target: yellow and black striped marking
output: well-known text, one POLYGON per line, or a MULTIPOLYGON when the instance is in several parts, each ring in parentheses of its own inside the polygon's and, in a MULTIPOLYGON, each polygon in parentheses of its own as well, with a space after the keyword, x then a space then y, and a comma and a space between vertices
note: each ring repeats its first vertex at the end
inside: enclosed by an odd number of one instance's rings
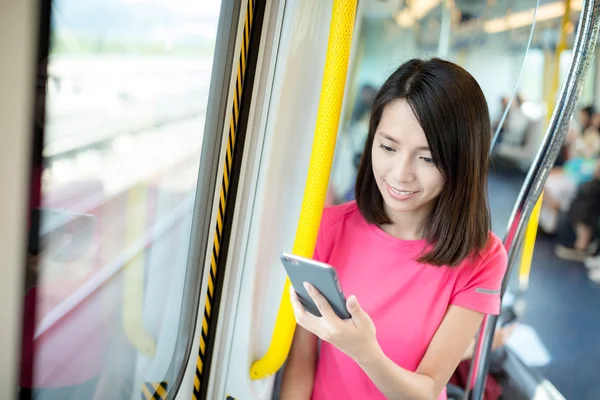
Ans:
POLYGON ((193 399, 199 400, 200 396, 204 367, 207 362, 208 338, 214 311, 212 308, 215 304, 215 288, 217 284, 217 268, 220 262, 225 215, 227 208, 234 152, 236 143, 236 137, 239 132, 238 126, 240 118, 240 111, 242 96, 247 69, 248 59, 248 52, 255 13, 255 0, 248 0, 241 43, 241 48, 237 65, 237 76, 229 126, 228 140, 221 184, 216 230, 214 234, 210 273, 208 279, 208 288, 206 296, 206 303, 203 316, 200 345, 194 382, 193 399))
POLYGON ((167 400, 168 388, 168 382, 156 382, 154 383, 150 382, 148 383, 144 383, 142 389, 142 400, 167 400))

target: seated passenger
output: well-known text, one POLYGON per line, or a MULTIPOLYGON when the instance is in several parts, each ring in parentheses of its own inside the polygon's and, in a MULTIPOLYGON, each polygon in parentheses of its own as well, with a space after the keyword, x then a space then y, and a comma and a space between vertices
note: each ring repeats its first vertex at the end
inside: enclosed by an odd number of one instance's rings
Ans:
POLYGON ((492 157, 494 166, 498 169, 519 170, 523 171, 529 168, 537 152, 538 144, 540 135, 542 116, 542 112, 536 104, 531 103, 523 105, 521 97, 517 96, 511 106, 510 112, 503 126, 501 140, 497 141, 493 151, 492 157))
POLYGON ((480 87, 472 76, 458 65, 439 59, 425 61, 413 59, 400 66, 388 79, 377 93, 370 119, 369 130, 356 182, 356 200, 324 210, 313 258, 336 267, 351 318, 346 320, 339 319, 325 298, 313 286, 305 285, 323 317, 317 317, 304 309, 292 287, 290 298, 297 325, 283 377, 281 399, 312 399, 316 400, 408 398, 446 399, 445 387, 479 329, 486 314, 498 314, 500 310, 500 291, 507 264, 507 254, 499 238, 490 231, 491 221, 487 197, 487 179, 490 143, 490 120, 486 100, 480 87))
POLYGON ((560 167, 570 158, 575 157, 574 151, 577 143, 581 141, 582 134, 592 128, 592 117, 595 113, 593 106, 587 106, 579 110, 578 118, 572 117, 569 126, 563 145, 555 163, 554 167, 560 167))
POLYGON ((567 133, 560 151, 554 164, 554 168, 557 170, 564 165, 566 161, 572 157, 572 150, 581 137, 581 132, 577 122, 572 118, 569 125, 567 133))
POLYGON ((522 105, 523 101, 520 95, 517 95, 511 105, 511 108, 504 125, 504 130, 502 140, 503 145, 507 145, 515 147, 523 147, 525 144, 527 130, 531 119, 523 112, 522 105))
POLYGON ((592 116, 591 125, 586 129, 582 130, 582 134, 580 137, 573 141, 570 151, 569 157, 575 157, 579 156, 586 157, 598 157, 600 154, 600 113, 596 113, 592 116))
POLYGON ((565 163, 562 167, 553 169, 550 173, 544 185, 544 193, 542 205, 540 212, 539 223, 540 229, 549 234, 555 233, 560 212, 567 212, 577 192, 579 186, 593 179, 594 171, 597 161, 597 153, 594 158, 583 156, 579 156, 572 158, 565 163))
POLYGON ((592 116, 596 114, 595 108, 591 105, 584 107, 580 110, 579 115, 578 121, 579 127, 581 132, 584 132, 592 126, 592 116))
POLYGON ((581 185, 578 189, 576 196, 569 208, 567 216, 569 224, 566 229, 572 229, 574 240, 571 245, 559 244, 555 247, 556 254, 559 258, 574 261, 583 261, 586 257, 590 256, 589 249, 592 240, 597 233, 600 220, 600 161, 597 161, 594 173, 594 179, 581 185))

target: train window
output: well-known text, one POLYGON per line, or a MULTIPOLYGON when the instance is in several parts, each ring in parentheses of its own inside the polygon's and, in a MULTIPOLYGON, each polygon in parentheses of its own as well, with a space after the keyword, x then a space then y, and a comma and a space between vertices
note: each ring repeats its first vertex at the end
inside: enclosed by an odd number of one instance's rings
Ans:
POLYGON ((40 206, 34 216, 39 223, 39 240, 34 251, 30 251, 29 264, 35 277, 27 287, 25 329, 34 340, 23 345, 23 371, 20 384, 22 393, 32 393, 35 399, 127 399, 162 392, 176 377, 186 360, 186 340, 181 341, 180 320, 196 306, 184 298, 193 214, 199 174, 204 127, 220 9, 220 0, 54 0, 51 12, 51 40, 46 72, 37 87, 45 92, 45 118, 37 119, 44 127, 40 206))

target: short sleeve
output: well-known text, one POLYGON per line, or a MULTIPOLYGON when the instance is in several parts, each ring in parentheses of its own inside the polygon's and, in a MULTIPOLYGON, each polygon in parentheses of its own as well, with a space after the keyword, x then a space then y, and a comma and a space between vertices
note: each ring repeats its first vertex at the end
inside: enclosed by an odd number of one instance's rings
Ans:
POLYGON ((500 311, 501 300, 500 296, 502 281, 507 268, 507 256, 506 251, 499 238, 494 235, 491 235, 489 250, 485 256, 478 262, 465 266, 465 269, 459 274, 450 303, 457 306, 487 314, 492 314, 497 315, 500 311))

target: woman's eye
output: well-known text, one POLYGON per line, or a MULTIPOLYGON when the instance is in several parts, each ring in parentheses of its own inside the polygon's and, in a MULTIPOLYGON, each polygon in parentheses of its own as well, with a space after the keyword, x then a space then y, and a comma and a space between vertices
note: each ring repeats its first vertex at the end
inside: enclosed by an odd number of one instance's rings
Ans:
POLYGON ((391 152, 395 150, 394 149, 388 146, 386 146, 382 144, 380 144, 380 148, 387 152, 391 152))
POLYGON ((433 159, 430 157, 422 157, 420 158, 428 164, 433 164, 433 159))

